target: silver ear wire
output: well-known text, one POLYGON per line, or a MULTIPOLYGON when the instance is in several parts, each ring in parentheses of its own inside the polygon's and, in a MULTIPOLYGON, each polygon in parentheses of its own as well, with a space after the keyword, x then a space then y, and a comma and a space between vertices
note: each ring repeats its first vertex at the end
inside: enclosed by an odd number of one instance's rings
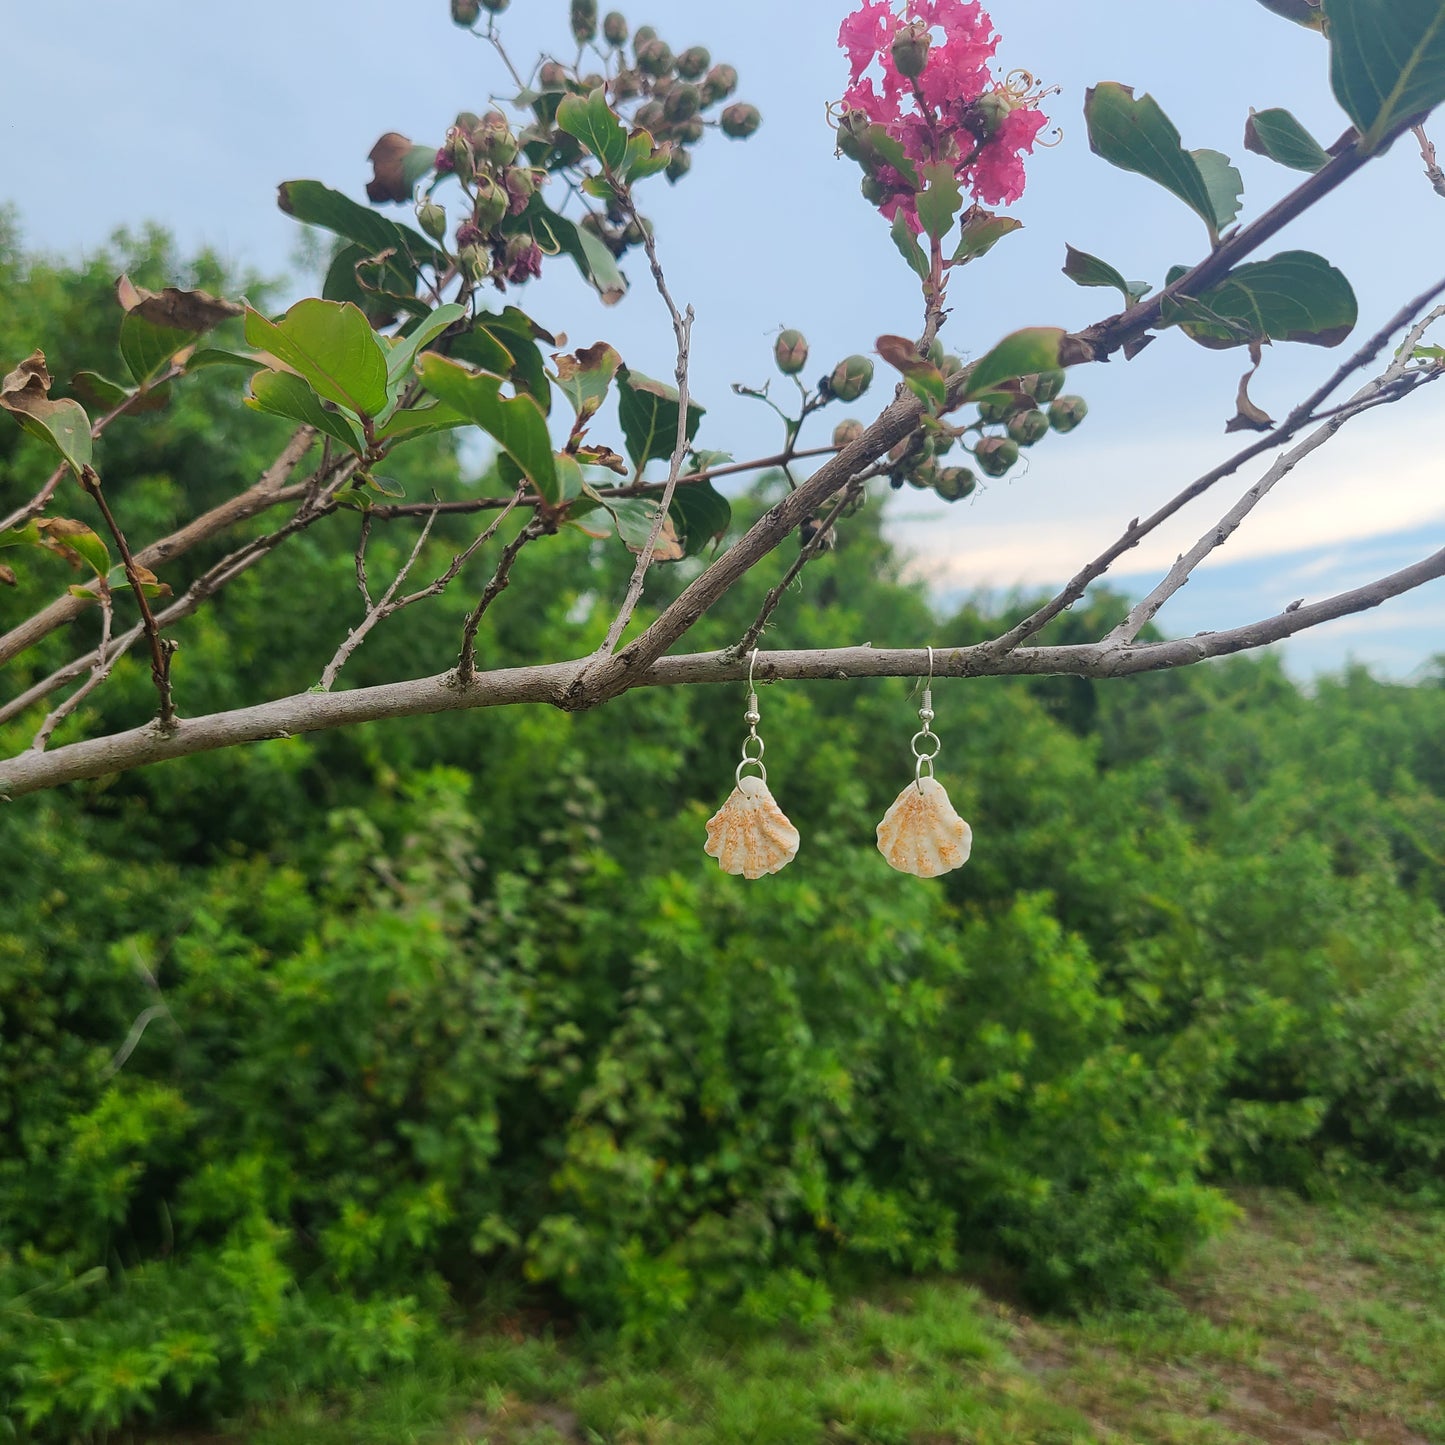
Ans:
POLYGON ((916 761, 915 781, 921 792, 921 780, 925 775, 932 779, 934 772, 933 763, 941 751, 941 740, 931 731, 931 724, 936 715, 933 708, 931 686, 934 673, 934 650, 930 645, 927 649, 929 665, 928 678, 923 690, 919 712, 921 728, 912 741, 912 751, 916 761))

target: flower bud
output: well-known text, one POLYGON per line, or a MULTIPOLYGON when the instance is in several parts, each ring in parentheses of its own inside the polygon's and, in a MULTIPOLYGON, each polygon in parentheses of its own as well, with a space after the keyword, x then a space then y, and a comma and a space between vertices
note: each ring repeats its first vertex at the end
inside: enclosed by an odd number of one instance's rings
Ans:
POLYGON ((846 418, 838 423, 835 427, 832 436, 833 445, 840 448, 846 447, 864 435, 865 428, 862 422, 854 418, 846 418))
POLYGON ((989 477, 1001 477, 1017 462, 1019 455, 1019 445, 1011 439, 996 437, 985 437, 975 445, 974 454, 978 467, 989 477))
POLYGON ((680 147, 674 147, 665 170, 666 178, 674 184, 691 170, 692 157, 686 150, 680 147))
POLYGON ((504 174, 504 183, 509 200, 508 211, 514 215, 519 214, 526 209, 528 202, 539 186, 541 180, 545 178, 545 172, 540 172, 528 167, 510 167, 504 174))
POLYGON ((566 67, 556 60, 547 60, 540 67, 538 73, 538 83, 544 91, 566 90, 568 74, 566 67))
POLYGON ((1044 413, 1036 409, 1030 409, 1016 414, 1008 421, 1007 428, 1009 437, 1023 447, 1032 446, 1048 432, 1050 423, 1044 413))
POLYGON ((475 182, 475 203, 472 221, 485 233, 492 231, 508 212, 511 202, 510 194, 489 175, 479 175, 475 182))
POLYGON ((461 247, 458 256, 459 265, 464 275, 474 283, 480 282, 488 276, 491 270, 492 258, 488 248, 479 244, 473 243, 461 247))
POLYGON ((701 94, 697 86, 687 83, 681 83, 669 92, 664 103, 664 114, 670 123, 679 124, 695 117, 701 108, 701 94))
POLYGON ((480 10, 480 0, 451 0, 451 18, 455 24, 469 28, 478 21, 480 10))
POLYGON ((707 72, 711 63, 710 54, 706 48, 699 46, 693 46, 685 50, 677 59, 677 71, 684 80, 697 80, 707 72))
POLYGON ((702 89, 706 105, 711 105, 733 93, 738 83, 738 74, 733 66, 726 64, 719 64, 710 69, 703 80, 702 89))
POLYGON ((775 360, 780 371, 786 375, 797 375, 807 363, 808 347, 806 340, 800 331, 793 329, 785 329, 777 337, 774 350, 775 360))
POLYGON ((931 457, 924 455, 903 475, 909 484, 921 490, 935 489, 941 473, 936 463, 931 457))
POLYGON ((1014 106, 1002 92, 995 90, 981 95, 968 109, 965 124, 972 134, 980 141, 987 140, 997 133, 1014 106))
POLYGON ((649 25, 639 26, 633 37, 634 54, 638 53, 642 47, 652 40, 657 38, 658 33, 654 27, 649 25))
POLYGON ((971 494, 976 489, 977 479, 974 473, 966 467, 950 467, 940 469, 933 488, 941 498, 950 502, 962 500, 971 494))
POLYGON ((609 45, 616 47, 622 46, 628 38, 629 30, 627 20, 620 12, 613 11, 607 13, 602 22, 602 29, 604 38, 609 45))
POLYGON ((521 145, 511 130, 506 117, 497 111, 490 111, 472 129, 470 137, 474 152, 492 166, 499 169, 511 164, 515 160, 521 145))
POLYGON ((1061 369, 1023 376, 1020 380, 1024 390, 1041 406, 1055 399, 1061 391, 1066 379, 1066 373, 1061 369))
POLYGON ((729 105, 721 114, 721 127, 723 133, 731 138, 744 139, 755 133, 761 124, 760 112, 752 104, 740 104, 729 105))
POLYGON ((441 242, 445 236, 447 223, 446 212, 442 206, 428 198, 417 209, 418 222, 422 230, 434 240, 441 242))
POLYGON ((637 59, 639 68, 645 73, 656 78, 666 77, 674 67, 674 56, 667 44, 661 40, 655 38, 637 48, 637 59))
POLYGON ((864 198, 873 206, 880 207, 888 201, 894 193, 880 181, 871 176, 865 175, 862 180, 861 188, 864 198))
POLYGON ((639 217, 630 221, 623 232, 622 239, 627 246, 636 246, 644 244, 645 239, 653 234, 653 227, 651 221, 644 217, 639 217))
POLYGON ((579 45, 584 45, 596 37, 598 25, 598 10, 596 0, 572 0, 570 11, 570 19, 572 31, 579 45))
POLYGON ((921 76, 926 66, 931 45, 928 23, 922 20, 914 20, 900 27, 893 37, 891 49, 894 66, 902 76, 912 80, 921 76))
POLYGON ((839 362, 827 380, 826 389, 835 398, 846 403, 854 402, 866 392, 873 378, 874 364, 865 356, 853 355, 839 362))
POLYGON ((1050 404, 1048 415, 1050 425, 1059 433, 1067 433, 1076 428, 1085 418, 1088 410, 1086 402, 1079 396, 1065 395, 1059 397, 1050 404))

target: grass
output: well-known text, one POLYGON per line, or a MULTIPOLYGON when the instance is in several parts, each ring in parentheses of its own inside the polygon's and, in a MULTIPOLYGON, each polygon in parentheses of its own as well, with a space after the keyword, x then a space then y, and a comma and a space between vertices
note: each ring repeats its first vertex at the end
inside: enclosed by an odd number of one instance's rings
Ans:
POLYGON ((1307 1205, 1290 1196, 1258 1191, 1239 1195, 1241 1224, 1201 1254, 1189 1272, 1138 1308, 1074 1321, 1038 1319, 952 1279, 902 1282, 837 1307, 825 1324, 806 1334, 688 1335, 674 1342, 664 1363, 648 1363, 605 1346, 529 1334, 514 1320, 485 1335, 456 1339, 418 1367, 341 1398, 296 1400, 209 1445, 742 1445, 1092 1445, 1118 1441, 1186 1445, 1261 1441, 1292 1445, 1445 1445, 1445 1215, 1366 1205, 1307 1205))

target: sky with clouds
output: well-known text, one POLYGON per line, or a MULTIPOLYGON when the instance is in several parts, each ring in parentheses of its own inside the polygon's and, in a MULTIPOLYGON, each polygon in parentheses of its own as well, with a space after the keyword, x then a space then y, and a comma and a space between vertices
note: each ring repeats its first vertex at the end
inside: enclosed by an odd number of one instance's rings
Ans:
MULTIPOLYGON (((311 176, 359 197, 370 172, 364 156, 383 130, 438 141, 458 109, 482 110, 505 78, 490 46, 451 25, 446 0, 253 0, 243 11, 186 0, 50 0, 5 15, 9 76, 0 100, 0 199, 16 204, 26 244, 73 256, 98 248, 114 228, 163 221, 187 250, 209 245, 238 268, 270 276, 295 270, 297 227, 274 206, 278 181, 311 176)), ((763 110, 764 128, 746 144, 708 136, 686 181, 645 193, 674 295, 696 306, 692 387, 709 408, 699 442, 747 457, 775 449, 776 418, 729 388, 771 376, 771 335, 784 323, 806 331, 818 374, 886 332, 917 332, 918 286, 859 192, 857 168, 834 157, 825 112, 847 75, 834 38, 852 0, 733 0, 725 6, 649 0, 628 18, 653 24, 676 50, 701 42, 741 72, 740 96, 763 110)), ((1022 325, 1083 326, 1115 309, 1107 292, 1075 288, 1059 271, 1067 241, 1157 285, 1169 264, 1198 260, 1208 242, 1201 222, 1173 197, 1089 154, 1081 113, 1085 88, 1107 78, 1154 94, 1190 146, 1225 150, 1244 173, 1246 221, 1287 191, 1296 176, 1241 148, 1248 108, 1288 107, 1327 144, 1346 124, 1329 91, 1325 43, 1247 0, 1185 6, 1149 0, 993 0, 1001 69, 1025 68, 1062 90, 1048 102, 1063 142, 1032 159, 1026 196, 1012 209, 1025 228, 953 280, 947 344, 968 356, 1022 325)), ((1077 370, 1069 384, 1090 402, 1088 422, 1070 437, 1048 437, 1012 475, 952 508, 909 489, 891 501, 891 530, 942 597, 1059 583, 1124 528, 1237 448, 1223 432, 1241 369, 1239 353, 1208 352, 1168 332, 1139 360, 1077 370)), ((1445 542, 1439 399, 1435 391, 1359 420, 1289 477, 1160 618, 1171 631, 1190 632, 1250 620, 1299 596, 1320 597, 1427 554, 1445 542)), ((1405 142, 1283 233, 1268 249, 1317 248, 1349 276, 1360 299, 1362 336, 1445 272, 1445 206, 1424 181, 1415 147, 1405 142)), ((671 329, 640 265, 633 265, 634 295, 608 311, 565 265, 553 265, 524 301, 538 319, 580 345, 605 336, 637 370, 670 374, 671 329)), ((1355 658, 1402 677, 1445 648, 1445 582, 1289 645, 1289 663, 1301 675, 1355 658)), ((1142 592, 1262 471, 1264 462, 1217 488, 1126 558, 1122 583, 1142 592)), ((1342 353, 1308 346, 1273 347, 1252 394, 1276 416, 1336 367, 1342 353)), ((566 0, 512 0, 501 27, 516 58, 567 47, 566 0)))

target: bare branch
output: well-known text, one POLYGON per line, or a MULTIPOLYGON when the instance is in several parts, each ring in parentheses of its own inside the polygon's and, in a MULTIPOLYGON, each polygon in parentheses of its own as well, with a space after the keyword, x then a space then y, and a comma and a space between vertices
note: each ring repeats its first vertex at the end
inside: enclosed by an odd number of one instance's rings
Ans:
POLYGON ((475 652, 476 635, 482 618, 494 600, 509 584, 512 567, 522 548, 548 530, 547 524, 534 516, 503 550, 496 569, 483 591, 476 607, 469 616, 463 630, 463 643, 455 678, 463 690, 472 688, 478 680, 475 652))
POLYGON ((401 603, 393 603, 393 598, 418 558, 428 538, 435 520, 435 512, 426 521, 410 554, 378 602, 372 605, 365 577, 364 557, 365 541, 370 529, 364 523, 361 543, 357 551, 358 583, 369 609, 360 625, 350 632, 323 671, 319 685, 322 691, 330 691, 339 672, 373 627, 400 608, 401 603))
POLYGON ((1058 594, 1024 620, 986 645, 1001 653, 1012 650, 1035 635, 1082 597, 1092 583, 1103 576, 1118 558, 1137 545, 1139 541, 1217 483, 1257 457, 1285 444, 1319 416, 1319 407, 1348 377, 1374 359, 1397 331, 1445 291, 1445 278, 1403 306, 1321 385, 1290 412, 1274 433, 1260 438, 1190 484, 1143 522, 1136 518, 1104 553, 1085 565, 1058 594))
MULTIPOLYGON (((0 764, 0 797, 17 797, 57 785, 252 742, 388 719, 494 706, 542 702, 568 708, 604 700, 596 695, 576 701, 576 683, 596 659, 591 658, 477 674, 468 686, 458 686, 457 673, 334 693, 309 692, 248 708, 179 722, 167 733, 153 724, 104 738, 82 741, 42 753, 29 750, 0 764)), ((1096 644, 1025 648, 999 655, 986 644, 935 651, 935 677, 1054 675, 1106 678, 1180 667, 1266 645, 1331 620, 1366 610, 1445 575, 1445 548, 1417 563, 1359 588, 1231 630, 1161 643, 1112 647, 1096 644)), ((883 650, 863 647, 758 654, 756 676, 759 681, 919 676, 928 663, 924 649, 883 650)), ((740 682, 748 676, 748 661, 727 650, 657 660, 633 680, 632 686, 669 686, 740 682)))
POLYGON ((1425 166, 1426 175, 1437 195, 1445 197, 1445 171, 1439 166, 1435 147, 1426 134, 1423 123, 1412 128, 1420 148, 1421 156, 1425 166))
POLYGON ((106 681, 111 671, 112 659, 110 649, 113 621, 113 603, 108 585, 102 580, 100 584, 100 604, 102 611, 101 637, 89 678, 80 688, 48 715, 37 732, 31 744, 33 749, 41 751, 45 749, 52 734, 62 721, 72 713, 86 697, 106 681))

